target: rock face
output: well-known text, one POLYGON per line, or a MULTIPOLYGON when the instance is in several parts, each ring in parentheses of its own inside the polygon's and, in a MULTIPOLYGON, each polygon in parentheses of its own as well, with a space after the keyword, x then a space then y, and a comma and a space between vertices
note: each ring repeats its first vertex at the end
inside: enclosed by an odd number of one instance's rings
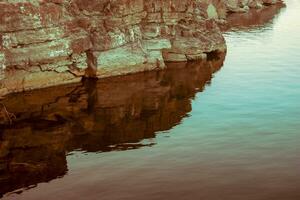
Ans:
POLYGON ((270 5, 275 4, 280 1, 276 0, 225 0, 225 3, 227 8, 229 12, 247 12, 250 8, 254 8, 259 9, 263 7, 264 6, 266 6, 270 5))
POLYGON ((233 28, 236 29, 241 30, 245 29, 249 30, 249 28, 253 28, 263 26, 270 21, 282 10, 280 9, 286 6, 283 4, 277 4, 275 5, 266 7, 263 9, 252 9, 248 11, 250 12, 240 13, 234 13, 228 16, 226 20, 228 22, 225 24, 220 26, 221 30, 223 31, 227 31, 233 28))
POLYGON ((166 61, 183 61, 203 59, 211 52, 226 51, 225 41, 216 22, 223 22, 229 12, 244 12, 251 8, 260 8, 264 5, 274 4, 278 0, 88 0, 0 0, 0 95, 27 90, 80 81, 82 76, 95 77, 104 77, 164 68, 166 61))

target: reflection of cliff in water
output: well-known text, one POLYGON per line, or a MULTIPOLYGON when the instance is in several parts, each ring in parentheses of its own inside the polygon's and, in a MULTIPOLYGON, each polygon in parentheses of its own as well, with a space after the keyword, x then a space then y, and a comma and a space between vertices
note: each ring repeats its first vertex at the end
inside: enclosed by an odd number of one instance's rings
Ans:
POLYGON ((153 144, 138 143, 143 139, 154 138, 157 131, 168 130, 179 123, 191 110, 191 100, 197 92, 202 91, 206 84, 210 82, 213 72, 217 71, 222 65, 224 60, 224 55, 220 55, 218 59, 188 64, 177 63, 169 64, 168 70, 148 72, 120 77, 110 78, 97 81, 84 81, 83 85, 64 86, 20 94, 12 95, 3 101, 9 111, 16 115, 17 119, 12 126, 1 125, 0 130, 0 186, 0 195, 21 188, 31 186, 40 182, 46 182, 64 175, 67 171, 66 154, 71 151, 78 150, 93 152, 131 149, 153 144))

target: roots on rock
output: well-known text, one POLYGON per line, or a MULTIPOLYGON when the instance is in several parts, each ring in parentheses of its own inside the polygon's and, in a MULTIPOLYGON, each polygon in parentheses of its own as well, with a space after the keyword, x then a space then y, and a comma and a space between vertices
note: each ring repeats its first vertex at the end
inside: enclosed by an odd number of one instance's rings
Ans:
POLYGON ((16 116, 12 113, 8 112, 6 106, 2 103, 0 103, 0 124, 9 124, 11 125, 16 118, 16 116))

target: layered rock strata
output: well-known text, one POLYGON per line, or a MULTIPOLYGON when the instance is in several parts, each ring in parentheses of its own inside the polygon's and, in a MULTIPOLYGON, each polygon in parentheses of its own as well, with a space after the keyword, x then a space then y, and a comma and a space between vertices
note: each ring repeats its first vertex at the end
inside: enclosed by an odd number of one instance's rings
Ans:
POLYGON ((258 8, 278 2, 275 0, 88 0, 0 0, 0 95, 27 90, 80 81, 83 76, 94 77, 105 77, 164 68, 167 61, 185 61, 203 59, 211 52, 224 52, 226 48, 225 41, 216 22, 224 22, 228 13, 233 12, 243 12, 251 8, 258 8))

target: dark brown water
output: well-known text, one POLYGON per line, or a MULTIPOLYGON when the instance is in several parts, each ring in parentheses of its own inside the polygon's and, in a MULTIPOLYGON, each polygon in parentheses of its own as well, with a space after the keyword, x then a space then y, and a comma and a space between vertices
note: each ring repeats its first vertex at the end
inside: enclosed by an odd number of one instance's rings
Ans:
POLYGON ((296 0, 289 0, 286 8, 280 10, 274 6, 262 13, 253 12, 249 15, 242 15, 231 19, 232 29, 225 34, 229 51, 224 62, 224 54, 205 62, 169 65, 168 70, 144 73, 98 81, 85 81, 81 84, 37 91, 20 95, 13 95, 3 101, 9 111, 16 114, 17 120, 13 126, 0 126, 0 194, 5 199, 70 199, 109 200, 122 199, 159 199, 252 200, 300 200, 300 20, 300 2, 296 0))

